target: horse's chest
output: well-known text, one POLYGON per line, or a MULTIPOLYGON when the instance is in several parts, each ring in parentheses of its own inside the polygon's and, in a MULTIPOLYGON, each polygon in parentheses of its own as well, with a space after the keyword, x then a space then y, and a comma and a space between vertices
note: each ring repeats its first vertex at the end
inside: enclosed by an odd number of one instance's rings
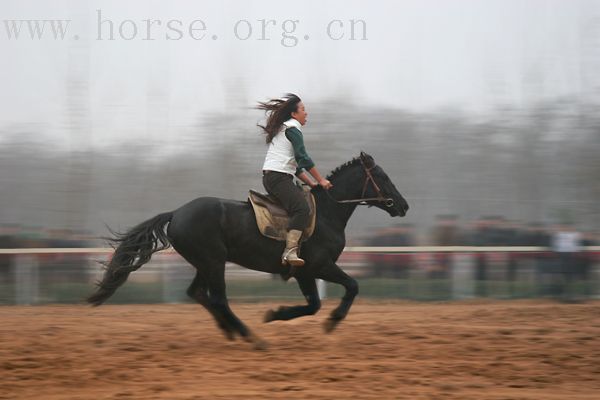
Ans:
POLYGON ((335 261, 340 256, 344 249, 345 245, 345 238, 342 236, 327 235, 327 237, 313 236, 309 241, 313 245, 315 250, 319 253, 328 255, 328 257, 335 261))

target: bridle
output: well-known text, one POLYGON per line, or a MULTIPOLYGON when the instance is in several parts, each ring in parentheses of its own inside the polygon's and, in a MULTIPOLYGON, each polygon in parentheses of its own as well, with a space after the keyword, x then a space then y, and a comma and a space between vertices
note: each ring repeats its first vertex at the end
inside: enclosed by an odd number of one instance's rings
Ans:
POLYGON ((359 203, 359 205, 367 205, 367 201, 375 201, 385 203, 385 207, 392 207, 394 204, 394 200, 391 198, 386 198, 375 181, 370 171, 377 166, 374 164, 369 169, 365 164, 361 157, 360 161, 363 168, 366 174, 366 176, 361 195, 361 198, 357 199, 337 200, 332 197, 328 189, 326 192, 330 198, 334 201, 338 203, 359 203), (369 182, 371 182, 377 194, 377 197, 368 198, 364 198, 369 182))

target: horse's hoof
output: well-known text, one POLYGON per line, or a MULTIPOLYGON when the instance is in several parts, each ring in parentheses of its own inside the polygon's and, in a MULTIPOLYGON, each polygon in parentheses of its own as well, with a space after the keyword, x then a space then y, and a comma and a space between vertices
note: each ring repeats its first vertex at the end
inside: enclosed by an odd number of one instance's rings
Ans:
POLYGON ((253 344, 253 349, 256 350, 265 350, 269 347, 268 346, 267 342, 263 340, 259 337, 253 333, 251 333, 244 339, 248 342, 253 344))
POLYGON ((261 339, 258 340, 253 342, 253 349, 256 350, 260 351, 264 351, 268 349, 268 343, 265 341, 261 339))
POLYGON ((235 336, 234 332, 225 330, 223 330, 223 334, 225 335, 226 339, 230 341, 234 341, 235 340, 235 336))
POLYGON ((327 333, 331 333, 337 326, 341 320, 337 319, 329 318, 324 322, 323 327, 324 331, 327 333))
POLYGON ((268 310, 265 314, 263 320, 264 323, 268 323, 273 321, 276 320, 276 316, 275 311, 271 310, 268 310))

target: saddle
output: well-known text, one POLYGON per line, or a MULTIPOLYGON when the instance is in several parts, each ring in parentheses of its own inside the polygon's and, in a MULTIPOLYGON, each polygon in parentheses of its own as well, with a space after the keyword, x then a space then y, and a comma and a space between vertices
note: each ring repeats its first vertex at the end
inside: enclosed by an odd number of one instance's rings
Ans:
MULTIPOLYGON (((264 236, 277 240, 282 241, 286 240, 289 217, 287 213, 279 201, 272 196, 268 194, 261 193, 253 190, 249 190, 249 194, 248 201, 253 207, 258 227, 260 231, 264 236)), ((305 198, 309 205, 310 212, 309 216, 310 222, 308 226, 304 231, 302 236, 301 241, 305 241, 309 239, 314 232, 316 221, 316 205, 314 197, 310 191, 303 191, 305 198)))

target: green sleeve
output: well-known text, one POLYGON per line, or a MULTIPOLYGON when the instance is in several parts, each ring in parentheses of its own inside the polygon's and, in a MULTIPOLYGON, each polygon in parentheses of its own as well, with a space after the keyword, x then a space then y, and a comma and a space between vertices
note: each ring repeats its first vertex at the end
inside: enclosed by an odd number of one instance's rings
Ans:
POLYGON ((287 138, 292 144, 294 150, 294 154, 298 167, 296 171, 296 175, 300 173, 304 169, 308 170, 313 167, 314 167, 314 163, 307 153, 304 144, 302 133, 295 127, 290 128, 286 129, 285 134, 287 138))

